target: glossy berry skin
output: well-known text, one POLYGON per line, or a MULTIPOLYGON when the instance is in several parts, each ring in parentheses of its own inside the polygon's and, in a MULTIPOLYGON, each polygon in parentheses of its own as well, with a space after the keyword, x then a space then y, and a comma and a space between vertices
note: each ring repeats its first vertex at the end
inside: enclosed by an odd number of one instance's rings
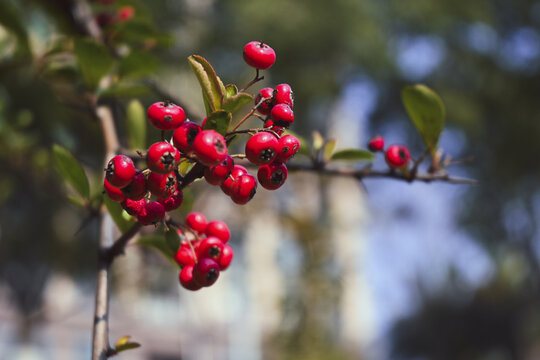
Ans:
POLYGON ((124 194, 126 198, 133 200, 139 200, 143 198, 147 194, 147 190, 146 177, 142 171, 136 169, 136 173, 131 182, 125 187, 121 189, 122 193, 124 194))
POLYGON ((227 195, 230 195, 234 181, 235 180, 239 177, 243 175, 248 174, 248 172, 246 168, 240 165, 234 165, 233 169, 231 172, 230 176, 226 178, 224 182, 221 184, 221 188, 223 192, 227 195))
POLYGON ((408 148, 402 145, 390 145, 386 151, 385 155, 385 159, 389 167, 393 169, 401 169, 407 166, 409 162, 410 158, 410 154, 408 148))
POLYGON ((183 267, 179 275, 179 279, 180 283, 184 288, 188 290, 195 291, 201 289, 203 285, 198 284, 193 277, 194 267, 194 265, 189 265, 183 267))
POLYGON ((260 166, 257 174, 257 178, 262 187, 269 190, 275 190, 282 186, 285 182, 287 178, 287 167, 282 163, 273 163, 260 166))
POLYGON ((163 206, 159 203, 154 201, 155 202, 149 202, 144 205, 137 215, 137 219, 142 225, 146 225, 155 224, 159 222, 164 218, 165 214, 165 210, 163 206))
POLYGON ((196 137, 193 143, 193 149, 199 161, 206 166, 215 166, 220 164, 227 156, 227 147, 226 142, 223 136, 214 130, 202 130, 196 137))
POLYGON ((104 188, 107 195, 112 201, 117 202, 121 202, 125 200, 125 198, 126 198, 121 189, 115 187, 110 184, 106 178, 104 180, 104 188))
POLYGON ((229 176, 234 166, 234 160, 230 155, 226 155, 225 159, 218 165, 211 167, 207 167, 204 172, 204 176, 207 182, 212 185, 221 185, 225 179, 229 176))
POLYGON ((175 255, 174 258, 177 263, 182 267, 190 265, 195 265, 197 260, 194 253, 189 245, 182 245, 178 250, 175 255))
POLYGON ((272 134, 268 132, 262 131, 252 136, 247 142, 245 148, 245 153, 247 158, 250 162, 254 164, 261 165, 266 164, 271 162, 275 159, 277 151, 278 145, 278 141, 276 137, 272 134))
POLYGON ((225 271, 229 266, 234 256, 234 252, 231 246, 225 244, 222 251, 221 256, 218 261, 218 265, 220 266, 221 271, 225 271))
POLYGON ((178 127, 185 121, 186 117, 185 113, 183 108, 170 102, 156 102, 150 106, 147 113, 150 123, 155 127, 161 130, 165 131, 174 129, 178 127))
POLYGON ((241 205, 244 205, 252 199, 256 192, 257 186, 257 181, 254 176, 250 175, 242 175, 234 181, 232 187, 230 196, 234 203, 241 205))
POLYGON ((148 176, 147 182, 147 186, 151 193, 158 198, 168 198, 176 192, 177 188, 177 181, 176 177, 174 173, 164 174, 158 174, 151 171, 148 176))
POLYGON ((183 153, 189 155, 193 155, 193 143, 196 137, 202 130, 201 126, 197 124, 192 122, 186 121, 174 131, 173 136, 173 143, 175 147, 183 153))
POLYGON ((385 143, 384 140, 384 138, 380 136, 377 136, 373 138, 368 142, 368 147, 370 151, 374 152, 383 151, 385 143))
POLYGON ((274 100, 275 104, 286 104, 292 109, 294 105, 294 99, 293 92, 289 84, 280 84, 278 85, 277 85, 274 91, 274 100))
POLYGON ((261 103, 257 108, 257 111, 261 114, 266 115, 270 114, 271 108, 273 107, 274 103, 273 97, 274 95, 274 89, 269 87, 260 90, 254 101, 255 105, 256 105, 264 98, 269 98, 261 103))
POLYGON ((174 194, 166 198, 162 198, 158 199, 158 202, 164 206, 166 212, 172 211, 180 207, 183 201, 183 193, 181 190, 177 190, 174 194))
POLYGON ((110 160, 105 171, 106 171, 106 178, 109 184, 117 188, 122 188, 128 185, 132 180, 135 175, 135 169, 132 159, 124 155, 117 155, 110 160))
POLYGON ((167 142, 156 142, 150 146, 147 155, 147 165, 149 169, 153 172, 161 174, 167 174, 171 172, 175 169, 177 165, 180 160, 180 153, 174 146, 167 142))
POLYGON ((277 135, 281 136, 283 133, 285 129, 283 127, 275 126, 273 120, 269 118, 269 119, 266 120, 264 124, 264 128, 270 128, 270 130, 274 131, 277 135))
POLYGON ((198 212, 192 212, 187 215, 186 220, 186 225, 188 226, 193 230, 198 232, 199 233, 203 234, 207 225, 207 221, 205 217, 202 213, 198 212))
POLYGON ((136 200, 126 199, 121 204, 123 208, 129 215, 134 216, 135 216, 142 210, 146 203, 145 199, 136 200))
POLYGON ((210 236, 202 240, 201 239, 197 252, 197 256, 200 261, 200 259, 209 258, 219 262, 224 245, 222 241, 218 237, 210 236))
POLYGON ((220 268, 217 262, 209 258, 205 258, 198 261, 193 270, 193 279, 200 285, 206 287, 210 286, 215 283, 219 276, 220 268))
POLYGON ((279 126, 281 127, 288 128, 294 121, 294 114, 292 110, 288 105, 284 104, 276 104, 272 109, 270 115, 273 121, 275 126, 279 126))
POLYGON ((229 241, 230 237, 230 231, 228 227, 225 222, 219 220, 215 220, 208 223, 205 229, 205 233, 208 237, 213 236, 219 238, 223 243, 227 243, 229 241))
POLYGON ((261 42, 257 41, 252 41, 245 45, 243 52, 243 57, 247 64, 257 69, 267 69, 271 67, 274 63, 276 59, 276 55, 273 49, 269 46, 261 42))
POLYGON ((297 153, 300 148, 300 141, 294 136, 289 134, 281 137, 278 141, 278 145, 277 154, 274 162, 281 162, 285 163, 297 153))

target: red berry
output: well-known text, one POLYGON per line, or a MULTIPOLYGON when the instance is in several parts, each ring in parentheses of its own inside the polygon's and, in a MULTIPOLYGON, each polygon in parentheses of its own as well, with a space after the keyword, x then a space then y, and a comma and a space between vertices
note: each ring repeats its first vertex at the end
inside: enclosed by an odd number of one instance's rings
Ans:
POLYGON ((228 227, 225 222, 217 220, 215 220, 208 223, 205 229, 205 233, 208 237, 213 236, 214 236, 220 239, 223 243, 227 243, 229 241, 230 237, 230 232, 228 227))
POLYGON ((245 151, 247 159, 254 164, 260 165, 270 163, 275 159, 278 146, 278 141, 276 137, 272 134, 268 132, 264 131, 256 134, 251 137, 247 142, 245 147, 245 151))
POLYGON ((257 107, 257 111, 261 114, 266 115, 270 114, 271 109, 273 106, 274 102, 273 98, 274 90, 273 88, 268 87, 260 90, 254 101, 256 106, 263 98, 267 98, 268 99, 264 101, 257 107))
POLYGON ((139 200, 143 198, 147 194, 147 190, 146 177, 142 171, 136 169, 136 173, 131 182, 125 187, 121 189, 122 193, 124 194, 126 198, 133 200, 139 200))
POLYGON ((384 138, 380 136, 377 136, 373 138, 368 142, 368 147, 370 151, 374 152, 381 151, 384 149, 384 138))
POLYGON ((125 199, 121 204, 123 208, 128 214, 132 216, 136 216, 139 213, 146 203, 146 200, 144 199, 137 200, 125 199))
POLYGON ((232 247, 226 244, 225 244, 221 253, 218 263, 219 266, 221 271, 225 271, 229 266, 232 261, 234 254, 232 247))
POLYGON ((183 108, 170 102, 166 101, 167 102, 157 102, 151 105, 148 110, 148 117, 152 125, 161 130, 170 130, 174 129, 178 127, 185 121, 186 117, 183 108))
POLYGON ((194 265, 189 265, 183 267, 179 275, 179 279, 181 284, 185 289, 193 291, 199 290, 203 286, 198 283, 197 283, 193 277, 194 267, 194 265))
POLYGON ((175 261, 182 267, 190 265, 195 265, 197 260, 194 252, 189 245, 185 246, 180 246, 174 257, 175 261))
POLYGON ((149 202, 144 205, 137 215, 138 221, 143 225, 155 224, 159 222, 164 218, 165 214, 165 210, 163 206, 159 203, 154 201, 155 202, 149 202))
POLYGON ((111 200, 117 202, 121 202, 126 198, 121 189, 115 187, 110 184, 106 178, 104 180, 104 188, 107 195, 111 200))
POLYGON ((269 118, 269 119, 266 120, 264 124, 264 128, 270 128, 270 130, 274 131, 277 135, 281 136, 283 133, 285 129, 283 127, 275 126, 273 120, 269 118))
POLYGON ((148 188, 155 197, 160 198, 168 198, 176 192, 177 188, 177 181, 176 177, 174 173, 164 174, 158 174, 151 171, 148 176, 147 183, 148 188))
POLYGON ((219 261, 224 245, 220 238, 212 236, 210 236, 202 240, 201 240, 197 251, 197 255, 198 259, 210 258, 216 261, 219 261))
POLYGON ((210 286, 215 283, 219 276, 220 268, 217 262, 209 258, 205 258, 198 261, 193 270, 193 279, 200 285, 206 287, 210 286))
POLYGON ((196 137, 203 129, 197 124, 192 122, 186 121, 174 131, 173 136, 173 145, 183 153, 189 155, 193 155, 193 143, 196 137))
POLYGON ((292 109, 294 105, 294 99, 293 92, 289 84, 280 84, 278 85, 277 85, 274 92, 275 92, 274 97, 275 104, 286 104, 292 109))
POLYGON ((205 217, 202 213, 198 212, 192 212, 186 216, 186 225, 190 227, 192 230, 196 231, 201 234, 204 233, 205 229, 207 225, 207 221, 205 217))
POLYGON ((211 167, 205 168, 204 176, 207 182, 213 185, 221 185, 225 179, 229 176, 234 166, 234 160, 230 155, 226 155, 225 159, 218 165, 211 167))
POLYGON ((161 174, 167 174, 171 172, 175 169, 177 165, 180 160, 180 153, 174 146, 167 142, 156 142, 150 146, 147 156, 147 164, 149 169, 153 172, 161 174))
POLYGON ((390 145, 386 151, 385 158, 387 163, 389 167, 394 169, 403 168, 407 165, 410 159, 410 154, 408 148, 402 145, 390 145))
POLYGON ((164 198, 158 199, 158 202, 162 204, 164 207, 166 212, 172 211, 180 207, 183 201, 183 193, 181 190, 177 190, 174 194, 166 198, 164 198))
POLYGON ((294 122, 294 114, 292 110, 288 105, 284 104, 276 104, 271 111, 271 117, 274 122, 274 125, 282 127, 287 128, 294 122))
POLYGON ((224 181, 221 185, 221 189, 226 195, 230 195, 234 181, 235 180, 242 175, 248 174, 248 172, 246 168, 240 165, 234 165, 233 169, 230 174, 224 181))
POLYGON ((252 199, 256 192, 257 186, 257 181, 254 176, 247 174, 249 175, 243 175, 237 178, 233 183, 230 196, 233 201, 237 204, 241 205, 245 204, 252 199))
POLYGON ((118 22, 123 22, 128 20, 132 18, 135 14, 135 9, 131 6, 124 6, 120 8, 118 12, 118 22))
POLYGON ((267 45, 261 42, 257 41, 252 41, 245 45, 243 52, 243 57, 247 64, 255 68, 260 69, 267 69, 271 67, 274 63, 276 59, 276 55, 273 49, 267 45))
POLYGON ((201 125, 202 129, 204 129, 207 121, 207 117, 205 117, 202 122, 201 125))
POLYGON ((202 130, 196 137, 193 143, 193 148, 200 162, 207 166, 213 166, 217 165, 223 161, 227 155, 227 147, 226 142, 223 136, 214 130, 202 130))
POLYGON ((282 163, 277 163, 276 162, 260 166, 257 174, 257 178, 259 182, 265 189, 272 190, 278 189, 280 187, 284 184, 287 178, 287 167, 282 163))
POLYGON ((297 153, 300 148, 300 141, 294 136, 289 134, 281 137, 278 141, 278 145, 277 154, 274 162, 281 162, 285 163, 297 153))
POLYGON ((128 185, 132 180, 135 175, 135 169, 132 159, 124 155, 117 155, 110 160, 105 171, 106 171, 106 178, 111 185, 118 188, 122 188, 128 185))

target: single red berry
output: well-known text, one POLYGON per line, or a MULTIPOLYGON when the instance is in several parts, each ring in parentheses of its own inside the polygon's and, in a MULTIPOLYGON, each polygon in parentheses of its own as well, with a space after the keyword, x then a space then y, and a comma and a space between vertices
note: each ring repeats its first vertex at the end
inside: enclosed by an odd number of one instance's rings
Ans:
POLYGON ((110 184, 106 178, 104 180, 104 188, 107 195, 111 200, 117 202, 121 202, 126 198, 121 189, 115 187, 110 184))
POLYGON ((278 141, 276 137, 272 134, 266 131, 262 131, 252 136, 247 142, 245 146, 245 151, 247 159, 254 164, 260 165, 270 163, 275 159, 277 151, 278 145, 278 141))
POLYGON ((198 232, 199 233, 203 234, 207 225, 207 221, 205 217, 202 213, 198 212, 192 212, 187 215, 186 220, 186 225, 190 227, 193 230, 198 232))
POLYGON ((407 166, 410 159, 410 155, 409 151, 407 147, 402 145, 390 145, 386 151, 385 158, 387 163, 389 167, 395 169, 399 169, 403 168, 407 166))
POLYGON ((227 147, 226 142, 223 136, 214 130, 204 130, 196 136, 193 145, 193 149, 199 161, 207 166, 213 166, 217 165, 223 161, 227 155, 227 147))
POLYGON ((234 160, 230 155, 226 155, 225 159, 218 165, 211 167, 205 168, 204 175, 206 181, 212 185, 221 185, 225 179, 229 176, 234 166, 234 160))
POLYGON ((274 122, 274 125, 282 127, 287 128, 294 122, 294 114, 292 110, 288 105, 284 104, 275 104, 271 111, 271 117, 274 122))
POLYGON ((188 290, 195 291, 201 289, 203 285, 198 284, 193 277, 194 267, 194 265, 189 265, 183 267, 179 275, 179 279, 181 284, 184 288, 188 290))
POLYGON ((229 266, 234 256, 234 252, 231 246, 225 244, 221 253, 218 263, 219 266, 221 271, 225 271, 229 266))
POLYGON ((132 216, 136 216, 146 204, 146 200, 144 199, 137 200, 125 199, 121 204, 123 208, 128 214, 132 216))
POLYGON ((268 128, 273 131, 278 135, 281 136, 283 133, 285 129, 285 128, 277 126, 274 125, 274 121, 270 118, 266 120, 264 124, 264 128, 268 128))
POLYGON ((197 261, 194 251, 189 246, 180 246, 174 257, 175 261, 182 267, 190 265, 195 265, 197 261))
POLYGON ((250 175, 242 175, 235 180, 232 187, 230 196, 234 203, 241 205, 245 204, 252 199, 256 192, 257 186, 257 181, 254 176, 250 175))
POLYGON ((118 17, 118 22, 124 22, 132 18, 135 14, 135 9, 131 6, 124 6, 120 8, 117 15, 118 17))
POLYGON ((205 233, 208 237, 213 236, 214 236, 220 239, 223 243, 227 243, 229 241, 230 237, 230 231, 228 227, 225 222, 219 220, 215 220, 208 223, 205 229, 205 233))
POLYGON ((252 41, 245 45, 243 52, 243 57, 247 64, 257 69, 267 69, 271 67, 274 63, 276 59, 276 55, 273 49, 268 45, 258 41, 252 41))
POLYGON ((219 261, 224 245, 221 239, 213 236, 210 236, 202 240, 201 239, 197 252, 197 257, 199 260, 205 258, 210 258, 216 261, 219 261))
POLYGON ((177 188, 177 181, 176 177, 174 173, 164 174, 158 174, 151 171, 148 176, 147 183, 148 190, 150 190, 152 194, 158 198, 167 198, 171 196, 176 192, 177 188))
POLYGON ((165 131, 174 129, 178 127, 185 121, 186 117, 185 113, 182 107, 179 106, 167 101, 163 102, 157 102, 151 105, 148 110, 148 117, 152 125, 161 130, 165 131))
POLYGON ((254 101, 256 106, 262 99, 266 98, 268 100, 264 100, 257 108, 257 111, 261 114, 266 115, 270 114, 271 108, 273 107, 274 103, 273 96, 274 92, 273 88, 268 87, 260 90, 254 101))
POLYGON ((275 157, 275 162, 281 162, 285 163, 297 153, 300 148, 300 141, 293 135, 288 134, 281 137, 278 141, 278 146, 276 158, 275 157))
POLYGON ((202 130, 201 126, 195 123, 188 121, 186 121, 174 131, 173 136, 173 145, 183 153, 191 156, 193 153, 193 144, 196 137, 202 130))
POLYGON ((210 286, 215 283, 219 276, 220 268, 217 262, 209 258, 205 258, 198 261, 193 270, 193 277, 196 282, 200 285, 206 287, 210 286))
POLYGON ((144 205, 137 215, 138 221, 143 225, 155 224, 159 222, 164 218, 165 214, 165 210, 163 206, 159 202, 153 201, 154 202, 149 202, 144 205))
POLYGON ((260 184, 266 189, 271 190, 275 190, 282 186, 285 182, 287 178, 287 167, 282 163, 277 163, 276 162, 260 166, 257 174, 257 178, 260 184))
POLYGON ((233 169, 230 174, 224 181, 221 185, 221 189, 226 195, 230 195, 232 188, 233 182, 239 177, 243 175, 248 174, 248 172, 246 168, 240 165, 234 165, 233 169))
POLYGON ((368 147, 370 151, 375 152, 379 151, 383 151, 385 142, 384 143, 384 138, 380 136, 377 136, 373 138, 368 142, 368 147))
POLYGON ((274 91, 274 98, 275 104, 286 104, 292 109, 294 105, 294 97, 293 92, 289 84, 280 84, 278 85, 277 85, 274 91))
POLYGON ((164 198, 158 199, 158 202, 162 204, 164 207, 166 212, 172 211, 180 207, 183 201, 183 193, 181 190, 177 190, 174 194, 166 198, 164 198))
POLYGON ((161 174, 167 174, 171 172, 175 169, 177 165, 180 160, 180 153, 174 146, 167 142, 156 142, 150 146, 147 155, 147 164, 149 169, 153 172, 161 174))
POLYGON ((113 186, 118 188, 122 188, 128 185, 132 180, 135 175, 135 168, 132 159, 124 155, 117 155, 110 160, 105 170, 106 172, 106 178, 109 183, 113 186))
POLYGON ((124 194, 126 198, 133 200, 139 200, 143 198, 147 194, 147 190, 146 177, 142 171, 136 169, 136 173, 131 182, 125 187, 121 189, 122 193, 124 194))

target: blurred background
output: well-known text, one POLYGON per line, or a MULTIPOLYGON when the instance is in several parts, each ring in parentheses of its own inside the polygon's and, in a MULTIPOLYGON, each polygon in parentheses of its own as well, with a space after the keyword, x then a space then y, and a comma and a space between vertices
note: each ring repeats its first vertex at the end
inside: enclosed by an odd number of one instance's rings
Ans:
MULTIPOLYGON (((364 147, 370 136, 382 134, 389 143, 406 143, 417 157, 423 150, 421 139, 408 119, 399 96, 403 85, 423 82, 439 93, 447 108, 447 124, 439 145, 450 156, 474 161, 448 169, 452 174, 479 179, 480 185, 423 184, 374 179, 363 183, 296 172, 277 193, 261 189, 247 206, 239 206, 203 182, 192 185, 176 217, 181 218, 193 209, 228 223, 233 231, 234 262, 213 287, 194 293, 179 288, 177 270, 154 250, 134 245, 113 266, 110 326, 112 342, 128 333, 143 346, 117 356, 121 359, 493 359, 540 359, 540 185, 540 71, 540 1, 439 0, 229 1, 199 0, 115 0, 90 3, 111 47, 124 54, 133 54, 126 70, 102 101, 114 107, 120 138, 125 139, 126 105, 134 98, 146 106, 164 97, 149 82, 189 104, 188 118, 199 119, 204 112, 199 86, 185 59, 193 53, 207 57, 225 83, 246 84, 254 74, 242 59, 243 45, 252 40, 263 40, 276 50, 277 61, 252 91, 286 82, 295 90, 295 132, 310 140, 312 130, 338 139, 337 148, 364 147), (132 6, 132 16, 117 17, 123 6, 132 6)), ((72 52, 73 40, 84 35, 74 20, 72 1, 4 0, 0 3, 0 354, 1 359, 84 359, 89 357, 97 260, 96 254, 99 222, 67 199, 72 190, 65 185, 54 165, 50 148, 56 143, 68 148, 81 162, 92 179, 92 193, 100 197, 104 148, 100 130, 86 103, 86 90, 72 52)), ((160 138, 157 131, 148 130, 148 144, 160 138)), ((384 169, 384 160, 379 156, 374 167, 384 169)))

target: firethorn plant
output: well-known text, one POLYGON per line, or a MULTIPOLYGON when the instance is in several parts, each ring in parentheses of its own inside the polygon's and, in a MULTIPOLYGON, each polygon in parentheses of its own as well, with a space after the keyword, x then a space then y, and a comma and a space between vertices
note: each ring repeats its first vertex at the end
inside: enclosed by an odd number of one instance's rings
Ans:
MULTIPOLYGON (((130 103, 127 113, 130 126, 134 124, 145 130, 148 123, 155 128, 156 139, 149 147, 145 143, 146 136, 130 149, 121 148, 116 136, 112 113, 109 107, 94 101, 91 106, 102 127, 107 155, 103 177, 102 200, 109 214, 123 234, 110 245, 102 236, 99 253, 100 269, 97 282, 95 318, 93 333, 93 360, 107 357, 136 346, 123 338, 113 347, 109 346, 108 325, 109 269, 116 257, 122 254, 128 242, 134 238, 138 244, 152 246, 177 265, 179 285, 190 292, 212 286, 232 263, 235 253, 229 243, 231 233, 226 223, 217 219, 207 220, 203 213, 182 208, 184 196, 183 191, 195 181, 202 178, 211 186, 218 187, 231 201, 231 207, 248 205, 260 187, 271 192, 282 188, 292 171, 311 171, 323 174, 352 177, 359 180, 368 178, 383 177, 404 181, 443 182, 470 185, 474 180, 452 177, 445 170, 453 161, 438 149, 438 141, 444 125, 445 111, 441 98, 425 85, 411 85, 403 90, 402 99, 408 114, 426 145, 425 151, 414 159, 405 145, 391 145, 386 148, 383 137, 375 137, 368 144, 368 149, 344 149, 335 151, 336 139, 323 139, 320 133, 314 131, 311 145, 290 130, 295 121, 293 87, 286 83, 265 87, 253 94, 248 92, 251 86, 264 79, 259 72, 269 69, 276 61, 276 52, 268 45, 258 40, 244 45, 243 58, 247 64, 255 69, 255 77, 240 89, 234 84, 225 85, 207 60, 197 55, 189 56, 188 61, 201 87, 207 117, 199 123, 189 118, 203 118, 190 113, 170 99, 161 99, 145 108, 137 101, 130 103), (142 226, 162 227, 164 236, 135 238, 142 226), (372 166, 378 152, 384 152, 387 168, 375 170, 372 166), (247 128, 243 126, 249 118, 259 118, 261 126, 247 128), (420 166, 429 155, 431 159, 430 168, 420 173, 420 166), (288 162, 299 152, 307 161, 295 163, 288 162), (245 153, 231 153, 233 139, 245 153), (179 217, 179 211, 189 212, 185 218, 179 217), (353 166, 334 165, 348 161, 353 166), (251 103, 249 110, 242 114, 241 110, 251 103)), ((53 151, 60 173, 79 195, 79 202, 97 214, 90 197, 89 185, 85 170, 65 148, 55 145, 53 151)), ((102 38, 86 28, 92 41, 107 49, 102 38)), ((123 9, 120 20, 128 22, 134 11, 123 9)), ((101 75, 102 79, 115 75, 105 70, 101 75)), ((103 83, 108 81, 93 81, 88 87, 103 83)), ((87 20, 78 20, 87 27, 87 20)), ((79 42, 76 46, 88 46, 79 42)))

